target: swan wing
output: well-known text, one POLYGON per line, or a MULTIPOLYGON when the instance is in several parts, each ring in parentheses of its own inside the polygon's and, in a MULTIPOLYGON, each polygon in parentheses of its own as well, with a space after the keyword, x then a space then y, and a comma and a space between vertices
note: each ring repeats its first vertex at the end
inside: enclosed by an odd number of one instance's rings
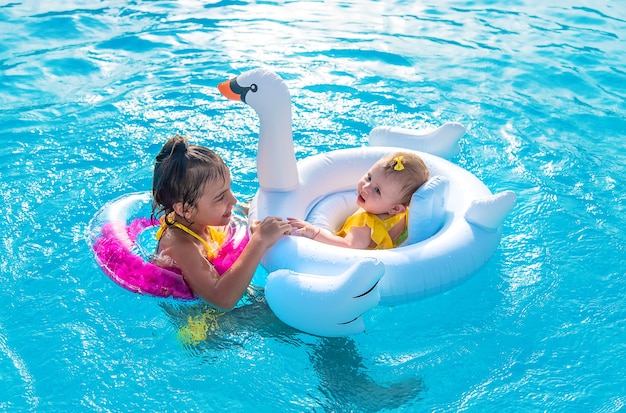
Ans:
POLYGON ((267 302, 272 310, 281 321, 299 330, 319 336, 334 337, 346 336, 364 331, 365 324, 361 316, 370 309, 378 305, 380 297, 378 289, 378 282, 384 273, 384 264, 375 258, 367 258, 355 263, 344 272, 337 275, 311 275, 283 269, 272 272, 268 277, 265 289, 267 302))

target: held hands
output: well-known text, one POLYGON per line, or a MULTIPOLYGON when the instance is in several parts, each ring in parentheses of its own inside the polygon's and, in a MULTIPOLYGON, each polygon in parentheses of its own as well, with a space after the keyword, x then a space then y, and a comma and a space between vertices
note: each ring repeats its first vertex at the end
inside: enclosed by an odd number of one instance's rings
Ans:
POLYGON ((273 246, 281 236, 290 234, 292 230, 292 226, 287 222, 278 217, 266 217, 261 221, 257 220, 251 223, 250 228, 251 233, 265 243, 267 248, 273 246))
POLYGON ((266 248, 269 248, 275 244, 282 235, 293 235, 302 236, 307 238, 314 239, 320 234, 321 229, 305 221, 294 218, 287 218, 287 222, 278 217, 267 217, 260 221, 258 220, 251 222, 250 226, 250 230, 252 234, 265 244, 266 248))
POLYGON ((307 222, 299 219, 293 218, 289 218, 288 216, 287 220, 290 225, 293 229, 292 234, 295 235, 302 236, 307 238, 314 239, 320 232, 322 230, 307 222))

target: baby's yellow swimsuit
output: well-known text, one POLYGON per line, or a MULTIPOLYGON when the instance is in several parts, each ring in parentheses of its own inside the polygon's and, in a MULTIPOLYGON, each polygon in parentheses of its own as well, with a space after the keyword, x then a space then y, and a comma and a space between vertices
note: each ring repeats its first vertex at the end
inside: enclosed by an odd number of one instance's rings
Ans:
POLYGON ((393 215, 383 220, 374 214, 366 212, 358 212, 347 218, 343 226, 337 233, 338 236, 345 237, 350 230, 354 227, 368 226, 371 230, 371 238, 376 244, 374 249, 389 249, 395 247, 407 238, 408 214, 408 207, 405 212, 393 215), (388 232, 403 218, 405 219, 403 232, 394 243, 388 232))
POLYGON ((163 216, 160 220, 161 225, 155 236, 157 240, 160 240, 164 232, 169 226, 173 226, 182 230, 200 241, 205 247, 207 260, 211 260, 215 258, 220 248, 224 243, 226 238, 226 233, 215 228, 209 226, 210 235, 212 239, 211 244, 204 239, 199 235, 187 227, 180 223, 175 221, 170 224, 167 224, 165 219, 163 216))

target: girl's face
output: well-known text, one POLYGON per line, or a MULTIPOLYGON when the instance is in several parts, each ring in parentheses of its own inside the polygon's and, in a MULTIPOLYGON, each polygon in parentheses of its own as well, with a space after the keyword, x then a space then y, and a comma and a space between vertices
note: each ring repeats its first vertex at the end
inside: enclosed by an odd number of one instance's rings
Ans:
POLYGON ((231 184, 230 174, 228 173, 223 183, 219 178, 205 184, 202 193, 197 202, 197 205, 189 210, 192 214, 191 221, 200 226, 223 226, 228 224, 231 218, 233 207, 237 202, 230 188, 231 184))
POLYGON ((401 197, 401 185, 394 180, 391 176, 385 174, 382 165, 376 164, 357 182, 357 204, 366 211, 377 215, 386 214, 395 214, 404 211, 404 207, 399 201, 401 197))

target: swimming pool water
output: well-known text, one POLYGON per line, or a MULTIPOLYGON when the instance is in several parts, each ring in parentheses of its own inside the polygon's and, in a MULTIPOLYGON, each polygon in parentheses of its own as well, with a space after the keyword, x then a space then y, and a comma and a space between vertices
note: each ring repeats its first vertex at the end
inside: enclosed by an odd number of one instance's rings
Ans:
POLYGON ((623 410, 626 399, 626 271, 624 203, 626 116, 626 7, 618 1, 440 1, 171 1, 43 2, 0 2, 0 190, 4 223, 0 238, 0 411, 256 411, 357 412, 556 411, 614 412, 623 410), (288 81, 294 106, 294 136, 298 159, 336 148, 364 145, 370 128, 387 124, 421 129, 456 120, 469 128, 453 161, 474 173, 494 191, 515 190, 519 202, 505 223, 502 244, 487 265, 471 280, 446 293, 408 305, 376 308, 366 315, 367 332, 349 338, 328 339, 302 334, 281 324, 261 302, 215 318, 205 308, 134 295, 113 284, 97 267, 86 241, 86 226, 101 205, 123 194, 150 189, 153 157, 167 138, 177 132, 216 149, 233 169, 235 193, 244 201, 254 194, 257 120, 250 108, 224 100, 215 89, 218 82, 257 66, 271 67, 288 81), (193 326, 207 335, 186 335, 193 326))

